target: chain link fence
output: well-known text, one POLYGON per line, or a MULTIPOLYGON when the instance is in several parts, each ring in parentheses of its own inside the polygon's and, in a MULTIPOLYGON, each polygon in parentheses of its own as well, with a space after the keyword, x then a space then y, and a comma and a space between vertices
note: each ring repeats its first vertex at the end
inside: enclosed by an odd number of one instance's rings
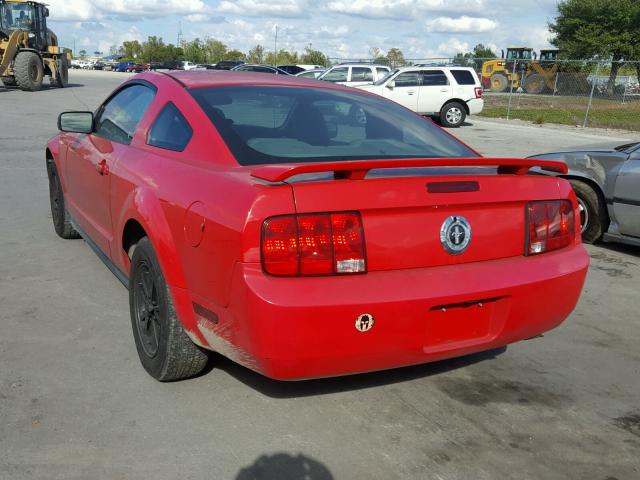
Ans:
MULTIPOLYGON (((555 123, 588 127, 608 128, 640 131, 640 62, 607 62, 546 59, 542 55, 540 59, 450 58, 404 59, 391 67, 408 66, 466 66, 475 68, 485 90, 484 96, 485 102, 481 116, 530 121, 538 124, 555 123)), ((374 63, 367 59, 330 59, 334 63, 374 63)))

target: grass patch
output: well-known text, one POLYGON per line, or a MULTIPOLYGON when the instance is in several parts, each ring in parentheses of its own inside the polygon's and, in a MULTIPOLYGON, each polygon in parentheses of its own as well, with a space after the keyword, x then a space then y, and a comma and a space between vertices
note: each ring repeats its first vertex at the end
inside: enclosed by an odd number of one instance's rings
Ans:
MULTIPOLYGON (((588 102, 588 97, 567 97, 544 95, 513 95, 509 118, 533 122, 537 124, 550 123, 582 126, 587 108, 588 102)), ((592 104, 587 123, 588 127, 608 128, 640 131, 640 101, 636 100, 623 102, 618 99, 610 99, 594 98, 592 104)), ((480 116, 495 118, 507 118, 508 95, 485 95, 485 106, 480 116)))

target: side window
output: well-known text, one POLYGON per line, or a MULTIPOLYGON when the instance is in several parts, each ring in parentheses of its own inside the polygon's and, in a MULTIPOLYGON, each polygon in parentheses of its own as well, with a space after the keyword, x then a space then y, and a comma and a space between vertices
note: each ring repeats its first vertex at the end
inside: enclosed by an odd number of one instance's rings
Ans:
POLYGON ((352 67, 351 74, 351 81, 354 82, 373 81, 373 73, 371 68, 367 67, 352 67))
POLYGON ((188 122, 173 103, 169 102, 160 112, 154 122, 149 132, 146 144, 164 149, 176 151, 183 151, 186 147, 192 136, 193 131, 188 122))
POLYGON ((129 144, 141 119, 155 96, 155 92, 149 87, 142 85, 132 85, 121 90, 102 107, 96 120, 95 134, 113 141, 124 144, 129 144))
POLYGON ((474 77, 470 71, 466 70, 453 70, 452 68, 451 73, 458 84, 459 85, 475 85, 476 83, 474 77))
POLYGON ((376 68, 378 78, 382 78, 388 74, 390 72, 387 69, 378 67, 379 68, 376 68))
POLYGON ((406 72, 402 73, 396 77, 394 81, 395 83, 395 87, 415 87, 419 85, 419 74, 416 70, 415 72, 406 72))
POLYGON ((338 67, 328 72, 322 79, 323 80, 331 82, 346 82, 347 80, 348 67, 338 67))
POLYGON ((444 72, 440 70, 426 70, 422 72, 422 86, 445 86, 449 84, 448 80, 444 72))
POLYGON ((273 74, 276 73, 275 70, 265 67, 261 67, 257 66, 259 67, 249 67, 247 70, 249 71, 261 73, 269 73, 273 74))

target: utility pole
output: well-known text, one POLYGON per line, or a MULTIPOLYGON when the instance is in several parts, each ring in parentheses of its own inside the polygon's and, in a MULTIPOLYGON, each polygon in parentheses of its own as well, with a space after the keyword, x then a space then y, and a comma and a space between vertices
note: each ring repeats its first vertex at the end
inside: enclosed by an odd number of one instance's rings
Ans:
POLYGON ((181 47, 183 42, 183 34, 181 25, 181 21, 179 21, 178 31, 177 42, 177 47, 181 47))
POLYGON ((274 51, 274 66, 277 66, 277 58, 278 54, 277 45, 278 25, 276 23, 275 28, 275 32, 274 51))

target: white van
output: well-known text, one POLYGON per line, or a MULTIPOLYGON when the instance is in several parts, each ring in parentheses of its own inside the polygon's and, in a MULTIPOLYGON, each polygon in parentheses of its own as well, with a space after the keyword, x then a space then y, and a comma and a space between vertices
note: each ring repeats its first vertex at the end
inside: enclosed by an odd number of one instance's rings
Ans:
POLYGON ((483 108, 483 89, 476 73, 473 69, 468 67, 436 66, 432 67, 402 67, 391 72, 385 77, 369 85, 358 86, 358 88, 372 92, 396 102, 420 114, 433 117, 442 125, 448 127, 459 127, 465 120, 466 116, 480 113, 483 108))

